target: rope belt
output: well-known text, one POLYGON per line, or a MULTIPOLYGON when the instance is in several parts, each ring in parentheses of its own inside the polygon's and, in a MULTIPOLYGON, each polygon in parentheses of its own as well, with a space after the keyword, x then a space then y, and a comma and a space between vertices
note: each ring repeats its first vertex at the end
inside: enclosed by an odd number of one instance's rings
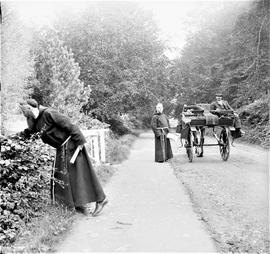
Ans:
POLYGON ((166 159, 165 150, 165 136, 166 132, 165 134, 165 129, 170 129, 167 127, 158 127, 156 128, 162 131, 161 140, 160 138, 161 142, 161 147, 162 149, 163 161, 167 160, 166 159))
MULTIPOLYGON (((56 155, 55 155, 52 169, 51 180, 51 195, 52 203, 54 206, 55 202, 55 179, 54 177, 55 173, 56 159, 56 155)), ((61 151, 62 149, 61 154, 62 152, 61 157, 64 169, 66 169, 66 158, 65 149, 64 147, 70 139, 71 137, 70 135, 61 145, 60 147, 62 148, 61 151)))

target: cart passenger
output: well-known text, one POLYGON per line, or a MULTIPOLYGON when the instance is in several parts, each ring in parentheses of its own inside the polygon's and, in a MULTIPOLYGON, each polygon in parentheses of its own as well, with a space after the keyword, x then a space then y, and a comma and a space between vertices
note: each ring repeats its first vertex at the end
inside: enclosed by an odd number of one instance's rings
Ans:
POLYGON ((154 133, 155 137, 155 162, 163 162, 173 157, 171 146, 169 138, 167 138, 167 134, 169 133, 169 123, 168 119, 164 113, 163 112, 163 106, 160 102, 156 106, 156 111, 153 116, 152 119, 151 123, 151 127, 154 133))
MULTIPOLYGON (((221 93, 217 93, 216 96, 216 100, 210 104, 210 110, 230 110, 234 111, 233 109, 226 100, 223 100, 223 96, 221 93)), ((235 122, 234 120, 235 133, 232 133, 234 138, 240 137, 244 135, 244 131, 241 130, 241 122, 239 116, 236 112, 233 112, 234 116, 235 122)))

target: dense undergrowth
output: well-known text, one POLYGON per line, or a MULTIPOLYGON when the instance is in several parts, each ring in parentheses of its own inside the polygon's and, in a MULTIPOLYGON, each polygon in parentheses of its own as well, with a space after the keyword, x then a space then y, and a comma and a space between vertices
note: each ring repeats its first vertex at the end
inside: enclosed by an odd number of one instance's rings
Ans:
POLYGON ((132 144, 136 138, 136 135, 134 134, 130 134, 124 135, 118 138, 113 134, 111 134, 108 138, 107 142, 106 143, 106 147, 107 161, 113 164, 121 163, 123 161, 128 158, 130 148, 132 144))
POLYGON ((240 116, 244 129, 246 133, 241 139, 247 141, 251 143, 262 145, 263 147, 270 148, 270 139, 269 116, 269 109, 270 97, 268 96, 267 98, 263 98, 241 108, 239 116, 240 116))
POLYGON ((33 138, 29 140, 25 140, 20 137, 1 138, 1 148, 0 171, 1 178, 0 181, 0 197, 1 201, 0 210, 0 246, 7 246, 16 240, 16 237, 26 223, 28 223, 33 217, 38 217, 45 204, 49 202, 49 192, 50 170, 52 165, 53 157, 46 146, 41 145, 41 141, 33 138))

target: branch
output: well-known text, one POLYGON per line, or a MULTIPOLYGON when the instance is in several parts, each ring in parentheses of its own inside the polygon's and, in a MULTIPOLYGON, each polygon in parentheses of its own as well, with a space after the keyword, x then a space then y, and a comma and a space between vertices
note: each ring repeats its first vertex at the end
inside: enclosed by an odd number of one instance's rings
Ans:
POLYGON ((268 15, 267 17, 267 13, 263 20, 261 24, 261 27, 260 27, 258 39, 257 49, 256 53, 257 51, 257 57, 256 66, 256 70, 257 72, 258 65, 259 55, 259 51, 261 39, 261 33, 264 23, 267 19, 268 15))
POLYGON ((256 53, 257 53, 255 58, 252 64, 245 70, 244 74, 246 74, 254 65, 255 63, 256 65, 256 72, 257 70, 259 55, 259 51, 261 40, 261 34, 264 23, 267 19, 267 18, 268 17, 266 13, 265 17, 264 17, 259 30, 258 39, 257 48, 256 53))

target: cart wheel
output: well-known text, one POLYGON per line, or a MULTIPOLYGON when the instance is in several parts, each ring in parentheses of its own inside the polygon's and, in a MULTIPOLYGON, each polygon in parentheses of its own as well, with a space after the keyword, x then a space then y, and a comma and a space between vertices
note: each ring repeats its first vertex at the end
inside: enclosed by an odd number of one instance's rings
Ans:
POLYGON ((228 131, 225 129, 223 129, 220 134, 220 140, 219 138, 220 143, 219 148, 220 148, 220 152, 221 156, 224 161, 227 161, 229 157, 230 149, 229 138, 228 131))

